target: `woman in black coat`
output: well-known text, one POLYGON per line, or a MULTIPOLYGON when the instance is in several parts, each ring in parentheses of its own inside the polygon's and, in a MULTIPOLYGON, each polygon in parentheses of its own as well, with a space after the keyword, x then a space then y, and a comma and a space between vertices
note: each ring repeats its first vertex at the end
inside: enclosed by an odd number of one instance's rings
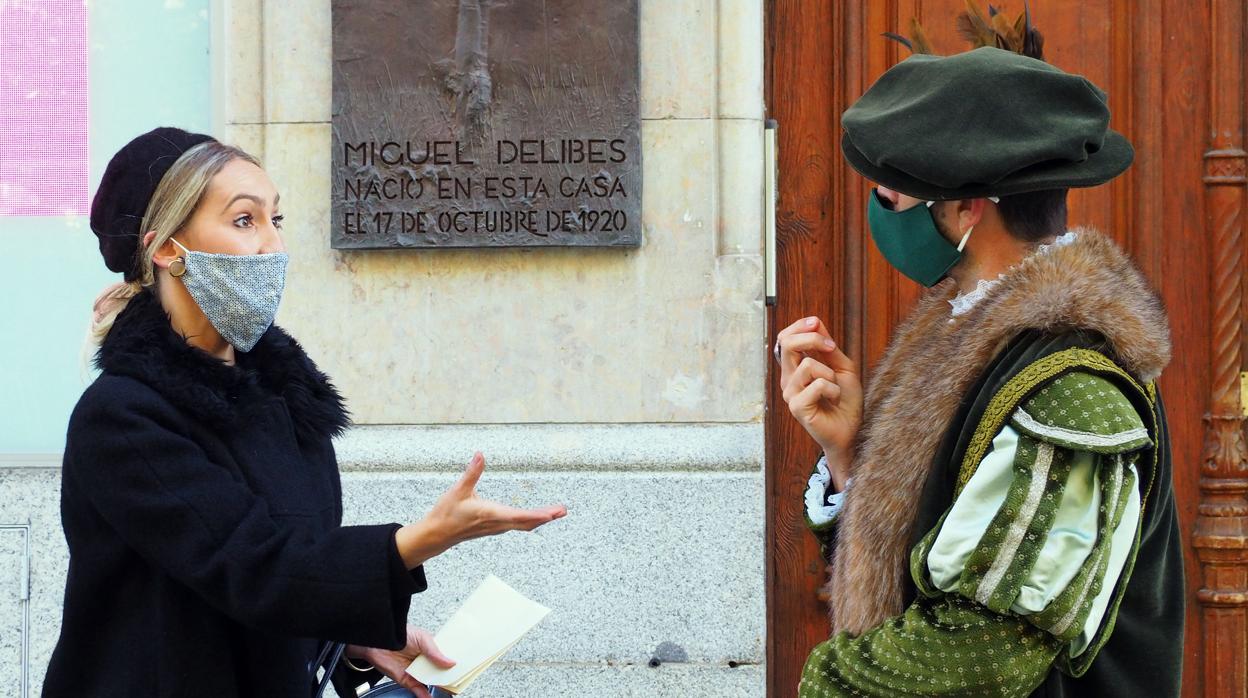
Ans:
POLYGON ((445 665, 429 634, 406 625, 410 596, 427 588, 421 563, 463 540, 515 529, 529 530, 567 513, 562 506, 523 511, 477 498, 473 490, 485 464, 479 455, 423 519, 414 524, 342 526, 341 483, 331 439, 350 424, 341 397, 293 339, 271 323, 285 275, 276 190, 253 157, 203 135, 159 128, 132 141, 110 161, 93 202, 90 220, 109 268, 127 278, 98 299, 94 331, 101 344, 95 363, 102 373, 82 396, 70 419, 62 473, 62 522, 71 553, 61 633, 45 678, 44 696, 308 696, 315 677, 313 664, 324 641, 346 642, 353 667, 340 665, 333 680, 341 695, 384 673, 422 697, 428 694, 404 669, 419 653, 445 665))

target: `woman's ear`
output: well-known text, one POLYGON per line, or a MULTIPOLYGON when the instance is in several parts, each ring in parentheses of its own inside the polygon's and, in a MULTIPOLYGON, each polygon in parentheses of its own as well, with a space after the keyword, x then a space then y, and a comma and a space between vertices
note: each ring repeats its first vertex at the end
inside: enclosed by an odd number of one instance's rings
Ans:
MULTIPOLYGON (((171 261, 178 256, 177 248, 167 238, 165 242, 159 249, 154 251, 153 258, 153 263, 155 267, 162 269, 167 269, 171 261)), ((156 231, 152 230, 145 233, 142 239, 142 244, 145 249, 149 246, 156 235, 156 231)))

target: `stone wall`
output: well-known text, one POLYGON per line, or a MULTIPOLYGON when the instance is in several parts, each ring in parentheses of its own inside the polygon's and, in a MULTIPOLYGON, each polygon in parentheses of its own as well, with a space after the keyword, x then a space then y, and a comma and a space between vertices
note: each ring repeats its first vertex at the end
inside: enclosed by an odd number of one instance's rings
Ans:
POLYGON ((221 57, 224 80, 219 132, 262 158, 281 195, 291 262, 288 291, 279 317, 349 394, 358 423, 440 423, 756 422, 761 418, 763 370, 762 225, 762 15, 759 1, 641 0, 641 84, 644 245, 639 249, 544 249, 337 251, 329 249, 331 106, 331 21, 329 0, 273 2, 223 0, 226 26, 221 57))

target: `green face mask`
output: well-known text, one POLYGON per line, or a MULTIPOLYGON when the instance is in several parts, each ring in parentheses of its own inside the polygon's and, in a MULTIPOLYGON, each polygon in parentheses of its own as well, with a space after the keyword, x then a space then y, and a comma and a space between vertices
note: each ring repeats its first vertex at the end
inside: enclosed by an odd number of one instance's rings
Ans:
POLYGON ((914 206, 902 211, 895 211, 885 207, 875 188, 870 193, 867 213, 869 228, 874 242, 887 261, 904 275, 928 288, 938 283, 961 258, 963 249, 971 233, 970 227, 957 246, 950 243, 939 231, 930 210, 934 202, 914 206))

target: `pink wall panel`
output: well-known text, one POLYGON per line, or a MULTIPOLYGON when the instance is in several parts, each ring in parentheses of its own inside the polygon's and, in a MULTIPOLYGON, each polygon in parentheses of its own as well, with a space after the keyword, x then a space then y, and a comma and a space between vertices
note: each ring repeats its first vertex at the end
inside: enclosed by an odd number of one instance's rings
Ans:
POLYGON ((87 9, 83 0, 0 0, 0 215, 86 215, 88 208, 88 78, 87 9))

